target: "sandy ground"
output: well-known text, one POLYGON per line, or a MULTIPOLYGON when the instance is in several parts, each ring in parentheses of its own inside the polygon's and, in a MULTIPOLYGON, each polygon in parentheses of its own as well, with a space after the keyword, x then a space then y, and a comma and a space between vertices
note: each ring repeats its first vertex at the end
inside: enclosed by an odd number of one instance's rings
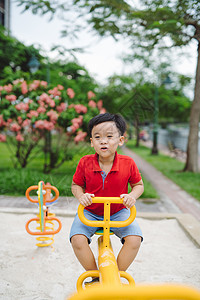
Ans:
MULTIPOLYGON (((16 214, 0 213, 1 242, 0 247, 0 299, 7 300, 7 299, 28 300, 38 299, 43 300, 49 299, 60 300, 65 299, 76 290, 76 282, 79 275, 84 271, 74 256, 68 237, 73 218, 67 217, 58 217, 61 221, 63 226, 62 230, 54 238, 55 242, 53 247, 37 248, 35 237, 28 234, 25 229, 25 223, 35 215, 23 214, 16 214)), ((200 289, 200 251, 185 234, 175 219, 167 220, 150 220, 137 218, 145 237, 138 255, 135 261, 128 270, 135 280, 136 284, 143 283, 177 283, 194 286, 200 289)), ((111 238, 115 254, 117 254, 121 246, 119 239, 113 236, 111 238)), ((95 235, 91 246, 97 257, 97 238, 95 235)))

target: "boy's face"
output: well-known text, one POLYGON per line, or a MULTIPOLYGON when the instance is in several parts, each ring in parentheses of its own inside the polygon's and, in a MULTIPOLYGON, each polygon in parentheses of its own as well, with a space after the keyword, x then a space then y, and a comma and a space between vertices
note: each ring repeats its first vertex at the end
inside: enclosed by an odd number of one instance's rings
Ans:
POLYGON ((114 122, 110 121, 108 122, 104 122, 97 125, 93 127, 92 131, 91 146, 92 147, 94 147, 95 151, 102 157, 108 158, 109 156, 113 156, 113 155, 117 149, 118 145, 122 146, 124 142, 124 136, 121 136, 114 122))

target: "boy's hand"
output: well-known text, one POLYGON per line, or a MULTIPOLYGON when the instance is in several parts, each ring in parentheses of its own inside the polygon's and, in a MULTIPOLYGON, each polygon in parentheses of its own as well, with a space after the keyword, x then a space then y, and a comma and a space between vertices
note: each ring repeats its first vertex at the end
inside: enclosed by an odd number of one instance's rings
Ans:
POLYGON ((92 203, 92 198, 90 197, 94 197, 94 194, 84 193, 86 194, 82 194, 79 199, 78 199, 81 204, 85 207, 91 205, 92 203))
POLYGON ((136 202, 136 199, 132 196, 129 194, 124 194, 120 195, 120 198, 124 198, 123 203, 127 208, 130 208, 134 206, 136 202))

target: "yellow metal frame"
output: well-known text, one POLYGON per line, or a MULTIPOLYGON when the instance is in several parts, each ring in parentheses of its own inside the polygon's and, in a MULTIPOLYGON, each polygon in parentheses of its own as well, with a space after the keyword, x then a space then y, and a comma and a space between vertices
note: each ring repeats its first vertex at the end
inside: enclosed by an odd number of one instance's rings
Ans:
POLYGON ((200 291, 192 287, 187 287, 189 286, 167 284, 161 285, 139 285, 134 287, 123 285, 118 286, 104 285, 96 284, 75 294, 68 299, 73 300, 131 300, 159 300, 163 299, 168 300, 200 300, 200 291))
POLYGON ((173 300, 177 299, 184 300, 200 300, 200 291, 192 287, 180 285, 172 285, 168 284, 160 285, 141 285, 135 286, 134 280, 130 274, 118 270, 117 263, 113 252, 109 234, 110 230, 110 227, 120 227, 127 226, 136 218, 136 211, 135 206, 131 208, 130 217, 124 221, 110 221, 110 207, 111 203, 123 203, 123 199, 116 197, 96 197, 92 199, 93 203, 104 203, 104 221, 92 221, 87 219, 84 215, 84 207, 80 204, 78 208, 78 214, 81 221, 88 226, 97 227, 103 227, 103 236, 98 237, 98 251, 99 253, 98 258, 99 270, 95 270, 87 271, 80 275, 77 281, 77 288, 78 292, 73 295, 68 299, 73 300, 100 300, 104 299, 117 300, 159 300, 164 299, 173 300), (99 277, 100 281, 87 288, 82 287, 84 280, 88 277, 99 277), (121 283, 120 277, 126 278, 129 283, 129 285, 121 283))
POLYGON ((78 208, 78 215, 81 221, 86 225, 93 227, 103 227, 103 236, 98 237, 98 259, 99 271, 87 271, 80 276, 77 282, 77 290, 79 291, 83 289, 82 285, 84 280, 88 277, 99 277, 100 281, 100 284, 104 284, 121 285, 120 277, 126 278, 131 285, 135 285, 134 279, 128 273, 124 272, 118 270, 116 259, 114 255, 110 239, 110 227, 123 227, 127 226, 133 222, 136 216, 136 209, 134 205, 130 211, 130 215, 128 219, 124 221, 110 221, 110 205, 113 203, 123 204, 123 199, 116 197, 95 197, 91 199, 93 203, 104 203, 104 221, 92 221, 87 219, 84 214, 84 206, 80 204, 78 208))

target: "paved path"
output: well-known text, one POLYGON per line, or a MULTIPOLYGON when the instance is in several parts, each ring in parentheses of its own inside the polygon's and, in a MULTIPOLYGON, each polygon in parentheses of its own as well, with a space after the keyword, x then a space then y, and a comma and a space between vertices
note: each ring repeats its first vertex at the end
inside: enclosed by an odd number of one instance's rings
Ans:
POLYGON ((124 147, 123 150, 124 154, 132 157, 135 161, 142 174, 155 188, 160 196, 161 202, 161 206, 165 211, 170 212, 176 212, 189 213, 194 216, 198 220, 200 220, 200 205, 199 201, 194 198, 183 190, 177 185, 169 179, 147 162, 128 148, 124 147))

